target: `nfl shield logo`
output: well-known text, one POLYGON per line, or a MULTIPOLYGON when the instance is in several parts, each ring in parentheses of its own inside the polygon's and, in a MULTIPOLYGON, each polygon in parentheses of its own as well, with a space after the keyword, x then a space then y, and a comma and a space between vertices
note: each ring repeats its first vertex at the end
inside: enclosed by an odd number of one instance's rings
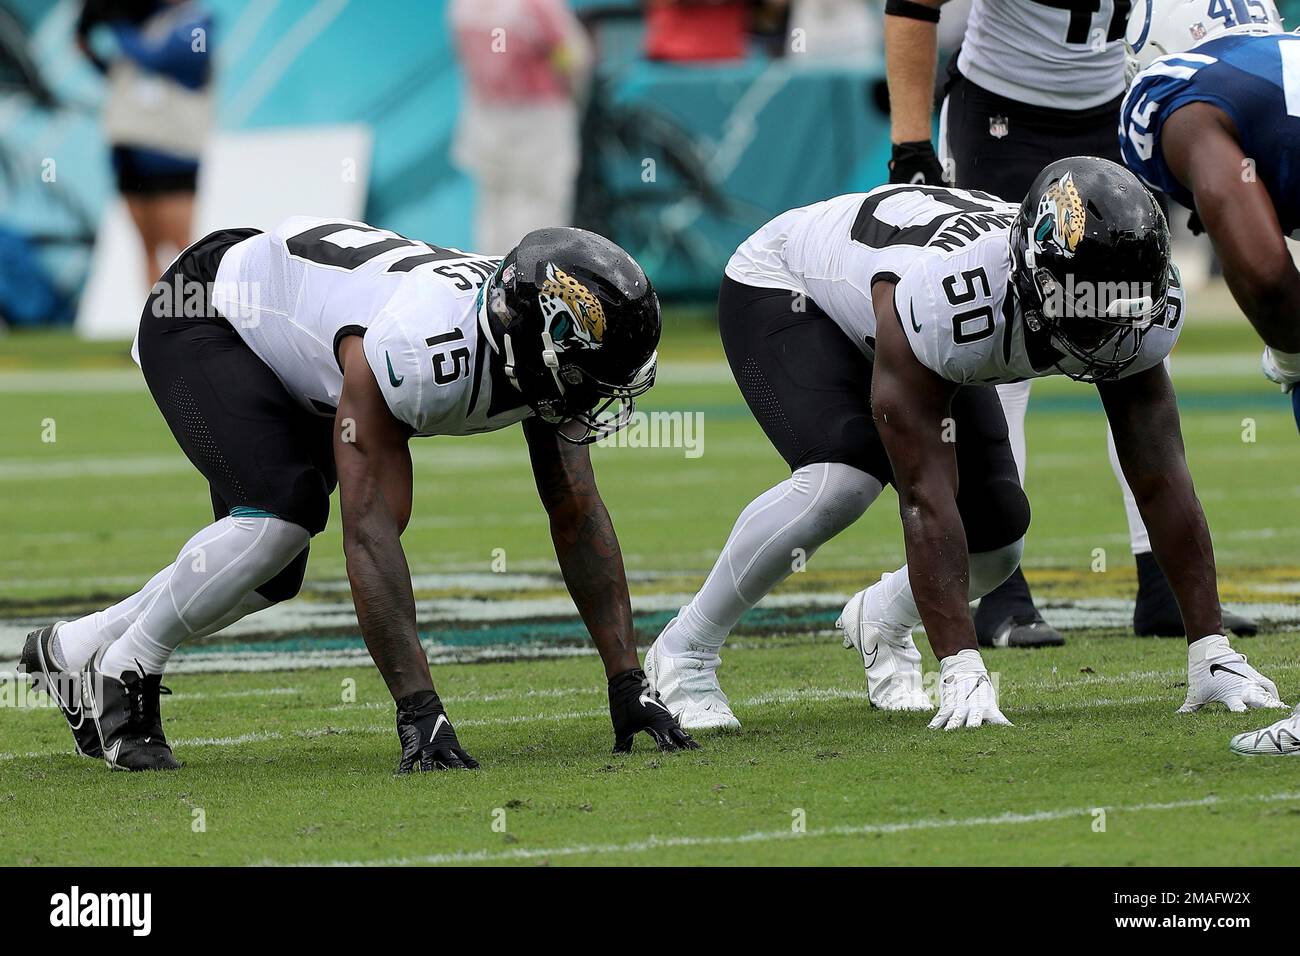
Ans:
POLYGON ((1203 23, 1198 22, 1190 25, 1189 30, 1193 43, 1198 43, 1205 38, 1207 32, 1203 23))
POLYGON ((996 139, 1001 139, 1007 136, 1009 132, 1009 122, 1007 117, 999 115, 990 116, 989 125, 989 135, 996 139))

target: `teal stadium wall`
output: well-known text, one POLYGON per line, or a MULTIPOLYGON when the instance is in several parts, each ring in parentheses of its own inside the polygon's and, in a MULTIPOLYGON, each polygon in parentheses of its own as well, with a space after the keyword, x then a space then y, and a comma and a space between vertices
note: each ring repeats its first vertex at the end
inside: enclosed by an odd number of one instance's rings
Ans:
MULTIPOLYGON (((643 159, 659 159, 651 142, 640 156, 604 151, 597 162, 599 181, 613 199, 626 201, 606 224, 613 237, 642 258, 667 298, 711 297, 728 254, 752 229, 782 209, 882 182, 888 150, 887 121, 873 105, 872 91, 883 75, 878 61, 837 68, 796 68, 799 57, 777 62, 757 53, 741 63, 692 67, 647 63, 638 57, 640 26, 634 23, 601 31, 602 67, 614 112, 627 116, 652 115, 693 142, 701 173, 726 201, 724 214, 696 202, 670 163, 658 162, 656 182, 643 182, 643 159)), ((473 184, 450 164, 449 151, 460 101, 461 80, 447 30, 445 0, 208 0, 216 18, 213 43, 218 62, 218 126, 228 130, 361 121, 375 131, 366 215, 370 222, 410 235, 464 248, 471 242, 473 184)), ((0 227, 37 239, 42 262, 70 303, 84 275, 89 239, 112 187, 107 152, 98 127, 101 80, 75 50, 70 35, 79 5, 69 0, 0 0, 23 27, 25 50, 59 105, 49 110, 12 88, 0 92, 0 144, 6 168, 0 227), (56 161, 57 179, 44 182, 41 172, 50 157, 56 161)))

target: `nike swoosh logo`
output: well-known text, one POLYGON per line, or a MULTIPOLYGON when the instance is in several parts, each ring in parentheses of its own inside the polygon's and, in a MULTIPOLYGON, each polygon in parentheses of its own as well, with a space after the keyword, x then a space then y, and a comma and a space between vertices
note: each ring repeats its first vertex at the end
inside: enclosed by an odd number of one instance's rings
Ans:
POLYGON ((1236 671, 1225 665, 1219 664, 1211 664, 1210 669, 1210 676, 1213 677, 1217 671, 1223 671, 1234 675, 1246 680, 1251 679, 1246 676, 1236 671))
POLYGON ((666 707, 659 701, 648 695, 643 694, 639 697, 639 701, 644 705, 651 705, 658 706, 667 713, 670 713, 666 707))
POLYGON ((968 694, 966 698, 968 700, 973 696, 984 683, 989 682, 989 677, 985 674, 980 676, 968 694))
POLYGON ((909 307, 911 318, 911 322, 914 332, 919 333, 922 331, 922 327, 917 321, 915 316, 914 307, 910 302, 909 307))
POLYGON ((444 714, 440 714, 436 722, 429 741, 428 743, 432 744, 442 726, 450 723, 444 714))
POLYGON ((873 646, 869 661, 864 650, 863 654, 864 666, 869 669, 872 665, 873 666, 879 651, 879 643, 873 646))
POLYGON ((110 748, 105 749, 105 756, 109 764, 113 766, 117 765, 117 759, 121 746, 121 741, 119 740, 110 748))
POLYGON ((400 386, 404 381, 404 376, 400 377, 396 376, 391 359, 390 353, 386 352, 387 368, 390 384, 395 388, 400 386))

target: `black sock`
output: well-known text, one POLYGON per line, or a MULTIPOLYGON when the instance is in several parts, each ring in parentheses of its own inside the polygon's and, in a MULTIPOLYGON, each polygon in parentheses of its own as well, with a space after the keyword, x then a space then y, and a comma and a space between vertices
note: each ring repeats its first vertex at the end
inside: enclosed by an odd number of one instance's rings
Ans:
POLYGON ((1035 607, 1030 590, 1021 568, 1017 567, 1015 571, 1000 585, 981 599, 974 618, 977 634, 983 640, 991 640, 992 635, 1001 624, 1009 618, 1026 618, 1039 621, 1041 617, 1035 607))
POLYGON ((1185 636, 1185 631, 1176 598, 1163 572, 1151 551, 1135 555, 1138 580, 1138 593, 1134 611, 1133 627, 1136 634, 1143 636, 1185 636))

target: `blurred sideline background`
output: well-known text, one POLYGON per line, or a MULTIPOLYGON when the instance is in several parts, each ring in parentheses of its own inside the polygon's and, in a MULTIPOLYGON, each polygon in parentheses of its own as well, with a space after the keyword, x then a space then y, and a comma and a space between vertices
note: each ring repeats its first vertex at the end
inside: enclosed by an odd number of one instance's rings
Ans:
MULTIPOLYGON (((653 61, 646 56, 646 20, 640 5, 577 1, 570 5, 590 33, 594 67, 584 102, 583 160, 576 221, 605 230, 642 259, 667 298, 711 297, 723 264, 740 240, 779 210, 883 181, 888 150, 880 38, 880 3, 849 3, 849 18, 859 29, 848 39, 812 35, 799 55, 784 55, 786 18, 800 14, 778 3, 766 19, 762 10, 746 11, 746 25, 770 24, 775 35, 749 34, 740 56, 700 62, 653 61)), ((275 193, 294 182, 298 165, 328 166, 337 185, 292 211, 324 215, 349 214, 403 234, 472 249, 475 184, 451 159, 464 94, 462 67, 456 55, 448 0, 208 0, 215 89, 215 130, 200 171, 197 233, 212 225, 241 225, 238 190, 275 193), (241 136, 288 133, 288 162, 241 164, 241 136), (308 133, 342 129, 358 135, 325 151, 308 133), (359 182, 344 182, 343 165, 350 159, 359 182), (206 195, 218 182, 225 188, 216 203, 206 195)), ((9 324, 72 323, 90 270, 95 241, 116 200, 101 115, 106 83, 74 44, 78 0, 2 0, 0 15, 0 249, 6 250, 0 310, 9 324)), ((140 297, 127 295, 117 330, 129 336, 140 297)))
MULTIPOLYGON (((607 233, 641 260, 667 300, 709 301, 727 257, 743 238, 778 211, 884 182, 889 141, 881 39, 882 0, 774 0, 716 5, 695 38, 678 22, 648 23, 665 4, 570 0, 590 49, 591 72, 576 84, 581 137, 573 222, 607 233), (746 33, 739 47, 725 33, 738 23, 746 33)), ((464 63, 457 56, 451 0, 207 0, 196 6, 210 14, 214 108, 212 138, 203 146, 194 237, 219 226, 268 225, 290 213, 354 216, 409 236, 474 249, 475 181, 452 157, 466 99, 464 63)), ((102 337, 130 336, 144 288, 140 255, 115 190, 101 115, 107 83, 74 43, 82 0, 0 0, 0 322, 10 325, 70 324, 76 319, 84 290, 95 300, 81 315, 82 332, 102 337)), ((959 40, 969 2, 956 0, 945 7, 941 41, 951 50, 959 40)), ((538 165, 552 162, 544 144, 529 140, 513 147, 538 165)), ((468 0, 465 9, 510 8, 493 0, 468 0)), ((1294 23, 1300 0, 1280 4, 1294 23)))

